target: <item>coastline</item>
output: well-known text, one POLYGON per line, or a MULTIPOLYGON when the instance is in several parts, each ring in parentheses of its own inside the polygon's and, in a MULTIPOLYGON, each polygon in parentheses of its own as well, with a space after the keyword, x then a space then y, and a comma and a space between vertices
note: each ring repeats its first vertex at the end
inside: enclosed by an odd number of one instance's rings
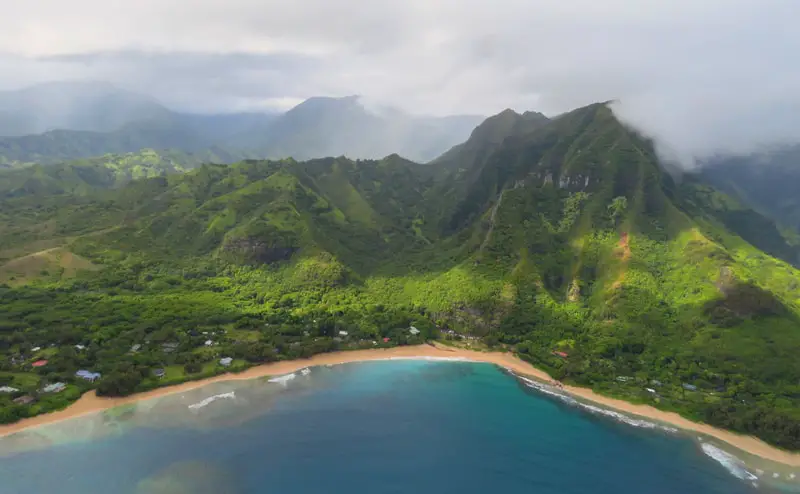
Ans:
MULTIPOLYGON (((63 410, 24 419, 11 424, 0 425, 0 438, 28 429, 110 409, 115 407, 153 398, 186 392, 217 382, 244 380, 292 373, 306 367, 398 358, 453 358, 498 365, 522 376, 531 377, 544 381, 553 380, 549 375, 510 353, 484 352, 453 348, 440 345, 421 345, 382 349, 355 350, 315 355, 308 359, 268 363, 254 367, 237 374, 225 374, 206 379, 174 385, 124 397, 112 398, 100 397, 93 391, 86 393, 78 400, 63 410)), ((793 453, 774 447, 755 437, 742 435, 686 419, 676 413, 659 410, 649 405, 634 404, 621 400, 600 395, 588 388, 564 385, 563 390, 571 396, 627 414, 668 424, 685 431, 695 432, 714 438, 749 454, 771 461, 793 467, 800 466, 800 453, 793 453)))

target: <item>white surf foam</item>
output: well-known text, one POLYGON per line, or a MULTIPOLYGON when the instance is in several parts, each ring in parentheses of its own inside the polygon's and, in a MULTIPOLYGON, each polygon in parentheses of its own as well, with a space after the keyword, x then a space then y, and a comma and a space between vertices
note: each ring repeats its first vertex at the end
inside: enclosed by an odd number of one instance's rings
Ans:
POLYGON ((555 387, 523 377, 509 371, 516 377, 522 381, 529 387, 548 395, 556 398, 565 403, 582 408, 592 413, 605 416, 634 427, 653 429, 658 429, 666 432, 675 433, 677 429, 641 419, 634 418, 619 412, 580 402, 555 387))
POLYGON ((558 399, 570 405, 579 405, 579 403, 573 398, 561 392, 556 388, 552 386, 539 382, 517 375, 512 373, 513 375, 525 383, 529 387, 543 393, 558 399))
POLYGON ((656 423, 641 419, 634 418, 618 412, 584 403, 578 403, 581 407, 593 413, 610 417, 626 424, 636 427, 652 429, 659 429, 668 432, 675 433, 679 430, 675 428, 662 425, 656 423))
POLYGON ((285 386, 290 381, 296 378, 297 377, 295 373, 291 373, 289 374, 272 378, 268 380, 268 382, 277 383, 281 384, 285 386))
POLYGON ((206 398, 199 402, 194 404, 188 405, 188 409, 196 410, 204 407, 217 400, 222 399, 235 399, 235 392, 231 391, 233 392, 219 394, 206 398))
POLYGON ((719 463, 734 476, 742 480, 755 481, 759 477, 747 470, 744 464, 740 459, 729 453, 709 443, 701 443, 701 448, 705 454, 719 463))
POLYGON ((301 374, 301 375, 305 376, 311 374, 311 370, 308 368, 304 368, 300 370, 301 374))

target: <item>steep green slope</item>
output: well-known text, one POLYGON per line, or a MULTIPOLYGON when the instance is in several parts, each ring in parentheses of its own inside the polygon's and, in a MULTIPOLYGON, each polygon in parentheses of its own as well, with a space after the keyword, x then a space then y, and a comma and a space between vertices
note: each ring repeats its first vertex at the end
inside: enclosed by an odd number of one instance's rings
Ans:
POLYGON ((207 151, 196 153, 187 153, 173 150, 161 151, 150 149, 144 149, 135 153, 111 154, 96 158, 86 158, 49 165, 33 165, 6 170, 0 170, 0 198, 9 198, 27 196, 43 196, 67 193, 83 195, 95 189, 117 188, 132 180, 173 173, 181 173, 205 163, 224 163, 232 157, 224 152, 207 151))
MULTIPOLYGON (((510 114, 510 124, 484 127, 496 130, 483 146, 464 145, 446 155, 447 168, 432 174, 430 167, 391 156, 383 160, 248 161, 229 166, 205 165, 189 172, 136 180, 116 190, 10 199, 20 216, 16 238, 46 238, 47 226, 72 239, 68 249, 100 270, 47 276, 0 291, 0 349, 10 355, 34 358, 31 347, 53 343, 50 367, 35 372, 38 379, 69 379, 76 366, 96 368, 106 375, 98 386, 101 393, 119 394, 163 384, 151 376, 152 368, 169 367, 172 382, 222 371, 215 363, 223 354, 236 357, 238 366, 332 350, 418 342, 447 330, 482 338, 486 345, 508 348, 565 380, 760 437, 788 448, 800 449, 800 364, 795 357, 799 350, 800 271, 760 251, 740 235, 753 238, 751 230, 765 228, 763 248, 773 248, 770 231, 757 220, 730 222, 713 201, 725 197, 700 185, 678 186, 659 169, 651 144, 620 124, 606 105, 597 104, 528 126, 510 114), (213 334, 220 345, 206 348, 204 333, 213 334), (408 332, 410 324, 422 330, 421 337, 408 332), (88 348, 77 355, 71 346, 77 343, 88 348), (175 350, 165 351, 161 343, 176 343, 175 350)), ((0 402, 6 421, 43 410, 0 402)), ((14 377, 29 372, 24 364, 5 364, 14 377)))

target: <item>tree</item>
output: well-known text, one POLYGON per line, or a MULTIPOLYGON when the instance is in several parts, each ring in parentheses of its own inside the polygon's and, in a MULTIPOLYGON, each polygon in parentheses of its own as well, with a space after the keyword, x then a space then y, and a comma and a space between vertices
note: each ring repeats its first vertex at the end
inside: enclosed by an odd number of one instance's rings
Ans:
POLYGON ((627 198, 624 196, 618 196, 613 199, 611 203, 608 207, 610 214, 610 218, 615 227, 617 223, 621 215, 623 214, 627 207, 627 198))

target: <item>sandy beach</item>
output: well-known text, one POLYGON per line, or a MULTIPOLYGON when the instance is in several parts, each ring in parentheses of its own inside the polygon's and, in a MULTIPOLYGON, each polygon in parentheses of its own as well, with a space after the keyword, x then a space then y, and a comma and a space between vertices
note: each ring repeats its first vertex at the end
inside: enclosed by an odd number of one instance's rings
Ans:
MULTIPOLYGON (((98 397, 93 391, 85 394, 69 407, 63 410, 22 420, 12 424, 0 426, 0 437, 30 428, 73 418, 152 398, 184 392, 216 382, 250 379, 291 373, 306 367, 395 358, 458 358, 471 361, 491 363, 505 368, 517 374, 545 381, 553 380, 549 375, 509 353, 471 351, 443 346, 421 345, 416 346, 350 351, 316 355, 309 359, 271 363, 257 366, 236 374, 226 374, 207 379, 185 383, 125 397, 115 398, 98 397)), ((800 466, 800 454, 788 452, 774 447, 754 437, 741 435, 704 424, 693 422, 675 413, 662 411, 651 406, 634 404, 600 395, 587 388, 564 386, 564 391, 577 398, 628 414, 661 422, 687 431, 691 431, 712 437, 757 457, 791 466, 800 466)))

